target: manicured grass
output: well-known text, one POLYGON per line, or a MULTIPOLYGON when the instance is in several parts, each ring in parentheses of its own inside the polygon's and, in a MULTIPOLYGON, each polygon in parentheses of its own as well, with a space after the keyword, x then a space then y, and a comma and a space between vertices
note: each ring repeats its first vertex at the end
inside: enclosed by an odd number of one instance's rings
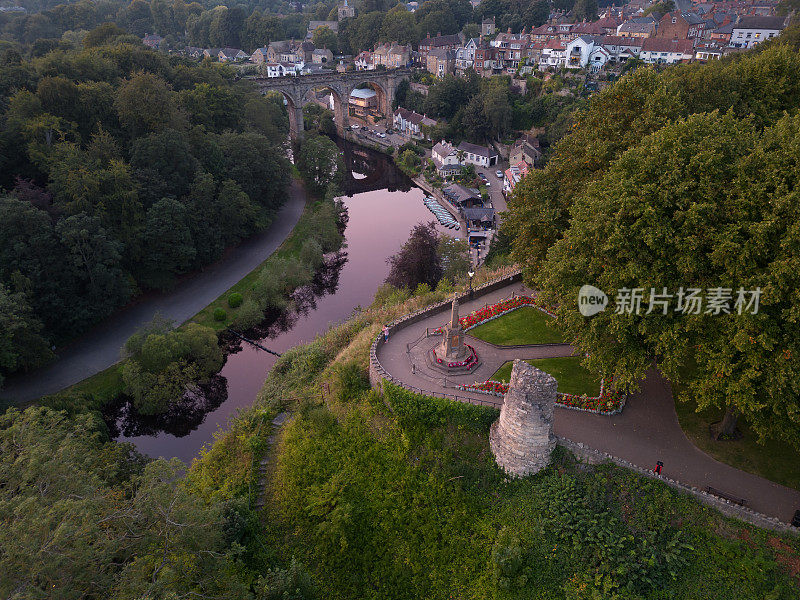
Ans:
POLYGON ((774 440, 768 440, 762 445, 757 442, 757 438, 743 418, 738 419, 738 427, 743 435, 742 439, 717 441, 709 436, 709 426, 722 420, 724 411, 720 409, 707 409, 698 413, 696 403, 685 389, 673 384, 676 411, 680 425, 687 436, 698 448, 719 461, 794 489, 800 490, 800 462, 798 458, 798 451, 785 443, 774 440))
POLYGON ((469 335, 497 345, 517 345, 555 343, 563 343, 563 338, 560 332, 553 326, 555 319, 536 308, 528 306, 523 306, 510 313, 469 330, 469 335))
MULTIPOLYGON (((600 394, 600 380, 580 364, 580 357, 560 357, 556 358, 539 359, 526 361, 531 365, 554 376, 558 382, 558 392, 579 395, 586 394, 592 398, 600 394)), ((493 380, 498 381, 509 382, 513 362, 507 362, 492 376, 493 380)))

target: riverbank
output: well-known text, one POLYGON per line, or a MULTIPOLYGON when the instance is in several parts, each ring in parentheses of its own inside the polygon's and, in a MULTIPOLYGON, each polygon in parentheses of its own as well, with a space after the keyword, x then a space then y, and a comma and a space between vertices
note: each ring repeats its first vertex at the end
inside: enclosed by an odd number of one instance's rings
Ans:
POLYGON ((183 280, 178 287, 168 292, 153 294, 107 319, 80 338, 60 350, 58 358, 45 367, 34 372, 9 378, 0 392, 0 397, 6 402, 19 405, 63 391, 73 391, 77 393, 99 393, 105 395, 113 393, 121 380, 116 372, 125 341, 142 326, 158 314, 177 323, 183 323, 193 318, 205 309, 209 303, 215 303, 246 276, 260 269, 267 258, 277 251, 295 229, 306 207, 306 195, 301 183, 295 179, 291 184, 287 200, 268 229, 250 238, 228 252, 224 258, 196 274, 183 280))

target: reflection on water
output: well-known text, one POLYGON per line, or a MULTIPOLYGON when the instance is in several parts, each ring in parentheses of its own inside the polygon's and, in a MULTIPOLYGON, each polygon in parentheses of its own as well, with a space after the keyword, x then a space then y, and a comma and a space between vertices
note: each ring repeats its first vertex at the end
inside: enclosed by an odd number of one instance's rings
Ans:
MULTIPOLYGON (((384 154, 352 146, 339 140, 345 156, 353 157, 347 164, 350 170, 364 177, 346 177, 344 189, 347 196, 342 199, 350 217, 346 229, 346 253, 329 257, 326 266, 309 287, 295 293, 292 300, 293 310, 284 313, 268 315, 264 325, 245 334, 251 339, 259 339, 266 348, 282 353, 297 345, 309 342, 332 326, 349 318, 357 306, 369 306, 376 291, 388 274, 387 258, 396 253, 407 239, 411 228, 418 223, 431 221, 431 216, 422 202, 423 192, 412 185, 384 154)), ((240 410, 253 403, 276 357, 239 340, 226 340, 229 355, 216 381, 227 383, 227 393, 201 399, 197 398, 174 417, 180 424, 173 422, 168 418, 152 420, 146 429, 128 408, 119 410, 114 428, 120 441, 132 441, 140 451, 151 456, 177 457, 189 462, 203 445, 212 441, 215 432, 240 410)))

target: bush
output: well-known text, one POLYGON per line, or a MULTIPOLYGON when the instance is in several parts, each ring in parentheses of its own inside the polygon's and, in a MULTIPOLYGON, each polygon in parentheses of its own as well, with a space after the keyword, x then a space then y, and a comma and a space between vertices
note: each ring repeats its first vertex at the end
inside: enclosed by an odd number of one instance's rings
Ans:
POLYGON ((234 319, 233 325, 238 329, 245 330, 255 326, 264 321, 264 310, 260 304, 254 299, 248 298, 241 306, 234 319))
POLYGON ((215 321, 221 322, 226 320, 227 314, 225 310, 220 307, 218 307, 213 310, 213 317, 215 321))
POLYGON ((370 389, 370 384, 367 372, 355 362, 337 364, 333 370, 335 378, 334 384, 335 396, 339 402, 345 402, 359 398, 364 392, 370 389))
POLYGON ((489 426, 499 417, 499 411, 491 407, 468 404, 414 393, 384 381, 384 397, 395 415, 403 425, 419 424, 429 427, 439 427, 450 423, 478 431, 488 431, 489 426))
POLYGON ((237 292, 229 294, 227 301, 230 308, 237 308, 242 305, 243 299, 243 295, 237 292))

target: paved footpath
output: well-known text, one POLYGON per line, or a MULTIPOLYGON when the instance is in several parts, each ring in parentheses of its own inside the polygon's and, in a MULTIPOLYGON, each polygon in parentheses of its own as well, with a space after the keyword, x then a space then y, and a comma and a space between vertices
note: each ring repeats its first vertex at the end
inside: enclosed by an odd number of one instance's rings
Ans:
POLYGON ((192 317, 254 269, 277 249, 293 230, 303 212, 306 196, 302 185, 293 179, 289 192, 289 197, 268 229, 250 238, 231 250, 220 260, 194 275, 181 279, 175 288, 167 292, 149 294, 138 302, 117 312, 74 342, 58 351, 58 358, 38 371, 8 379, 0 393, 2 399, 17 403, 27 402, 59 391, 107 368, 119 361, 125 341, 157 313, 178 323, 182 323, 192 317))
MULTIPOLYGON (((622 413, 614 416, 603 416, 560 408, 556 409, 554 428, 556 434, 612 455, 644 468, 652 468, 658 459, 664 462, 663 474, 667 477, 701 489, 709 486, 747 499, 749 508, 788 522, 800 505, 800 491, 788 488, 714 460, 691 443, 679 425, 669 384, 657 371, 651 370, 640 386, 640 390, 630 396, 622 413)), ((501 364, 513 358, 539 358, 570 355, 572 350, 568 345, 499 349, 474 338, 469 339, 483 362, 476 372, 468 375, 447 378, 448 389, 443 389, 441 376, 432 378, 420 362, 423 352, 442 338, 424 338, 426 326, 432 330, 444 324, 449 318, 449 310, 445 308, 434 316, 394 332, 387 344, 379 346, 378 358, 388 373, 403 382, 434 394, 443 392, 501 404, 501 398, 451 389, 454 384, 487 380, 501 364), (412 360, 416 366, 412 374, 412 360)), ((461 304, 462 315, 516 293, 531 293, 518 282, 495 292, 461 304)))

